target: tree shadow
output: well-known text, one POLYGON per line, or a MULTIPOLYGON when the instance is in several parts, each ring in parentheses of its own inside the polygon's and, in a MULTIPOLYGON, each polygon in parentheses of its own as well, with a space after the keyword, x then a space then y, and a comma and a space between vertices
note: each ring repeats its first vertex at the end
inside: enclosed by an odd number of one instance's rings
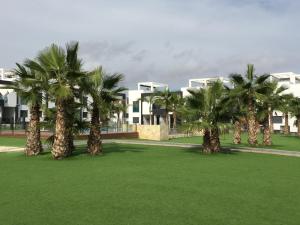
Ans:
MULTIPOLYGON (((103 157, 108 156, 111 154, 115 154, 126 153, 130 152, 133 153, 141 153, 152 150, 148 148, 152 148, 156 146, 138 145, 131 145, 112 143, 108 143, 110 144, 104 144, 102 145, 103 151, 103 153, 98 155, 99 157, 103 157)), ((198 155, 210 155, 227 154, 234 155, 238 153, 236 151, 232 151, 230 147, 223 147, 220 153, 206 154, 202 152, 202 147, 197 146, 199 147, 183 148, 179 147, 175 147, 173 148, 178 148, 182 150, 183 153, 186 153, 198 155)), ((76 146, 75 150, 71 153, 73 154, 68 157, 64 159, 74 159, 78 157, 79 156, 85 156, 83 155, 89 156, 89 154, 87 151, 87 146, 76 146)), ((51 149, 46 149, 39 155, 42 156, 47 156, 51 157, 51 149)), ((168 148, 170 147, 166 147, 164 148, 168 148)))
POLYGON ((216 153, 209 154, 203 153, 202 148, 203 147, 191 147, 193 148, 184 149, 184 152, 187 153, 197 154, 204 155, 211 155, 224 154, 235 155, 238 153, 235 151, 231 150, 231 148, 226 147, 222 147, 220 152, 216 153))
MULTIPOLYGON (((146 151, 142 146, 136 146, 138 145, 130 146, 119 144, 114 143, 111 143, 107 144, 102 144, 103 151, 102 154, 97 155, 103 157, 110 154, 121 153, 125 153, 129 152, 140 153, 146 151)), ((82 155, 89 155, 89 153, 87 151, 87 146, 77 146, 70 157, 74 157, 82 155)))

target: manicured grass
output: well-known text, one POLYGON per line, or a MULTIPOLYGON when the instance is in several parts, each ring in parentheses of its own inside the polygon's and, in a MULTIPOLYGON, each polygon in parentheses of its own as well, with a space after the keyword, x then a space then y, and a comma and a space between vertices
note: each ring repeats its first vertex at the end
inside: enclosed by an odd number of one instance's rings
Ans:
MULTIPOLYGON (((300 138, 296 136, 287 136, 279 134, 274 134, 272 135, 272 139, 273 145, 271 146, 264 146, 260 143, 262 143, 262 135, 260 134, 258 139, 259 143, 259 145, 254 147, 263 148, 268 148, 281 150, 285 150, 300 151, 300 138)), ((240 145, 234 145, 233 142, 233 135, 231 134, 224 134, 220 136, 221 144, 222 146, 227 147, 237 147, 239 146, 244 147, 248 147, 247 140, 247 134, 243 132, 242 137, 242 144, 240 145)), ((186 137, 171 139, 170 142, 183 143, 203 144, 202 143, 202 137, 195 136, 193 137, 186 137)))
POLYGON ((51 160, 50 154, 29 158, 20 153, 0 153, 0 194, 0 218, 1 224, 10 225, 20 224, 37 225, 71 224, 82 225, 92 224, 113 225, 197 225, 201 224, 210 225, 251 225, 255 224, 264 225, 298 225, 300 220, 300 159, 291 157, 241 153, 221 154, 207 156, 200 154, 198 150, 187 150, 179 148, 109 144, 104 146, 105 155, 93 158, 85 154, 79 154, 66 160, 60 161, 51 160))
POLYGON ((22 138, 10 137, 0 137, 0 146, 7 146, 24 147, 26 143, 26 138, 22 138))

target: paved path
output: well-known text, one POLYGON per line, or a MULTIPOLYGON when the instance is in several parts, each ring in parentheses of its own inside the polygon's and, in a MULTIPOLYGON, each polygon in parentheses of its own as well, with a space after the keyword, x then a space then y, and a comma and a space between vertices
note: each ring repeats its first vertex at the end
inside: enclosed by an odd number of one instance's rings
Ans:
MULTIPOLYGON (((199 149, 203 146, 199 144, 181 143, 162 142, 158 141, 137 140, 113 139, 106 139, 102 141, 104 142, 102 143, 107 143, 126 144, 143 145, 160 146, 171 147, 192 148, 199 148, 199 149)), ((300 157, 300 151, 279 150, 269 149, 256 148, 246 147, 240 147, 236 148, 231 148, 232 151, 245 152, 257 153, 266 154, 281 155, 285 156, 300 157)), ((23 151, 24 149, 25 148, 19 147, 10 147, 0 146, 0 152, 12 152, 23 151)), ((86 144, 86 140, 78 140, 80 141, 75 141, 75 145, 82 145, 86 144)))
POLYGON ((20 147, 12 147, 4 146, 0 146, 0 152, 15 152, 24 151, 24 148, 20 147))
MULTIPOLYGON (((156 141, 152 141, 128 140, 117 140, 110 139, 112 140, 105 140, 102 142, 107 143, 130 144, 143 145, 161 146, 172 147, 193 148, 199 148, 199 149, 203 146, 199 144, 180 143, 160 142, 156 141)), ((282 155, 285 156, 300 157, 300 151, 279 150, 269 149, 256 148, 246 147, 240 147, 236 148, 230 148, 232 151, 243 152, 259 153, 264 154, 282 155)))

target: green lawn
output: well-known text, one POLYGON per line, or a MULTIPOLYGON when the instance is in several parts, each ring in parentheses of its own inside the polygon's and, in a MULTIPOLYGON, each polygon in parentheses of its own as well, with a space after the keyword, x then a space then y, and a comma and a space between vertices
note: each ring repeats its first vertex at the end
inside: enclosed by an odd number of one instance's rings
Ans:
POLYGON ((23 138, 19 137, 21 138, 11 137, 0 137, 0 146, 5 146, 20 147, 24 147, 26 143, 26 138, 23 138))
MULTIPOLYGON (((262 148, 269 148, 281 150, 285 150, 300 151, 300 138, 296 136, 287 136, 279 134, 273 134, 272 137, 273 146, 265 146, 261 145, 262 141, 262 135, 259 135, 259 142, 260 144, 255 147, 262 148)), ((247 140, 247 134, 243 132, 242 137, 242 144, 240 145, 234 145, 233 142, 233 135, 231 134, 220 135, 221 145, 224 147, 235 147, 239 146, 244 147, 248 147, 247 140)), ((202 143, 202 137, 195 136, 193 137, 187 137, 171 139, 170 142, 183 143, 203 144, 202 143)))
POLYGON ((298 225, 300 220, 300 158, 257 154, 240 153, 209 155, 201 155, 198 150, 187 150, 179 148, 109 144, 104 146, 105 155, 93 158, 82 153, 63 161, 53 161, 48 153, 37 157, 27 158, 21 153, 0 153, 0 223, 7 225, 73 224, 78 225, 96 224, 107 225, 197 225, 201 224, 210 225, 298 225))

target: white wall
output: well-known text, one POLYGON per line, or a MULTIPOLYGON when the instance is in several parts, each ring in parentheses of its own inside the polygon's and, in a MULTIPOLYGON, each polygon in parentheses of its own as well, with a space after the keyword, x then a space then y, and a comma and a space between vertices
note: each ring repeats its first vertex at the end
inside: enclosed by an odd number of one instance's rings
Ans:
MULTIPOLYGON (((278 82, 278 86, 282 86, 283 85, 289 88, 287 90, 282 93, 285 94, 292 94, 296 97, 300 97, 300 83, 293 82, 295 81, 295 79, 291 79, 291 81, 280 81, 278 82)), ((289 115, 289 119, 288 123, 290 127, 290 132, 297 132, 297 128, 295 125, 296 118, 289 115)), ((281 126, 284 126, 285 122, 283 116, 282 120, 282 123, 279 124, 279 123, 274 124, 274 130, 279 131, 281 126)), ((274 111, 273 114, 273 116, 282 116, 284 115, 279 111, 274 111)))
POLYGON ((133 124, 133 117, 139 117, 139 123, 141 123, 141 102, 139 102, 139 112, 133 112, 133 103, 134 101, 138 101, 141 97, 141 94, 145 92, 142 90, 129 90, 128 93, 128 122, 129 124, 133 124))

